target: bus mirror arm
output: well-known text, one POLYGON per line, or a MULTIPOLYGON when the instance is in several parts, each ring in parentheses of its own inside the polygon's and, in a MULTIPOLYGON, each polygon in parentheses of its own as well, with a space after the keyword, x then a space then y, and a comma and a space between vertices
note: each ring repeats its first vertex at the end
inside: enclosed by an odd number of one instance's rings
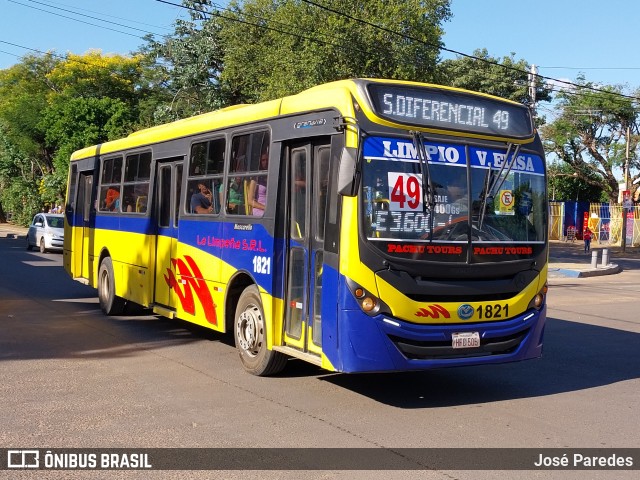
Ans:
POLYGON ((358 149, 351 147, 343 147, 340 158, 338 177, 338 193, 344 196, 355 196, 357 192, 357 157, 358 149))

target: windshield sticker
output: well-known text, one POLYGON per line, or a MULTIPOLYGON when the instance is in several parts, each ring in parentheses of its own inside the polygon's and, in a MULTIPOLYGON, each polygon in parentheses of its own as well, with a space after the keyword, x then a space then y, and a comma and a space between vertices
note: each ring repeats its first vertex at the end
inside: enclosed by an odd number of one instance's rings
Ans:
POLYGON ((418 174, 395 172, 388 172, 388 187, 389 211, 423 211, 422 179, 422 175, 418 174))
POLYGON ((500 190, 499 195, 499 209, 495 213, 499 215, 515 215, 514 208, 514 196, 512 190, 500 190))

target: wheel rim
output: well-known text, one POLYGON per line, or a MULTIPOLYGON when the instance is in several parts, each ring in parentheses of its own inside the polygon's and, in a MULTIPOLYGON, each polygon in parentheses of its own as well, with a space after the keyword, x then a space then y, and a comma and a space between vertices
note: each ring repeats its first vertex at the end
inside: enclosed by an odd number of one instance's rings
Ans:
POLYGON ((243 352, 253 357, 257 356, 263 344, 264 334, 264 327, 262 315, 260 309, 255 304, 250 304, 245 309, 238 317, 236 323, 236 329, 239 346, 243 352))
POLYGON ((99 286, 98 290, 99 292, 99 296, 103 303, 107 303, 106 302, 109 296, 109 277, 107 272, 104 269, 101 273, 99 280, 99 286))

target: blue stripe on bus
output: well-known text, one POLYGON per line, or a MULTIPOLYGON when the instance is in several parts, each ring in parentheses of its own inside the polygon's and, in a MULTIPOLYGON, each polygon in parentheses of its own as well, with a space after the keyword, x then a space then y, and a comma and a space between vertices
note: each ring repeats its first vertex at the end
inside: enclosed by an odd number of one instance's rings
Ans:
POLYGON ((157 227, 150 217, 126 216, 104 215, 102 216, 96 216, 94 226, 98 229, 110 230, 148 235, 153 235, 157 231, 157 227))
POLYGON ((105 230, 177 238, 180 243, 196 248, 222 260, 236 269, 248 272, 267 293, 278 298, 284 298, 282 275, 273 275, 278 272, 284 272, 284 239, 273 239, 262 224, 239 223, 235 222, 205 221, 193 219, 180 219, 179 228, 163 228, 157 227, 155 220, 150 217, 105 215, 95 216, 95 228, 105 230))
POLYGON ((266 292, 275 297, 282 298, 283 289, 281 279, 276 281, 274 272, 282 272, 284 263, 282 254, 284 243, 281 239, 277 242, 267 231, 263 225, 255 224, 228 222, 205 222, 186 219, 180 221, 179 242, 196 248, 217 257, 237 270, 243 270, 250 273, 255 280, 266 292))
MULTIPOLYGON (((416 149, 411 141, 404 139, 380 137, 366 137, 363 148, 364 158, 369 159, 406 162, 418 160, 416 149)), ((463 166, 467 164, 467 159, 464 145, 425 141, 424 143, 426 151, 429 156, 429 163, 451 166, 463 166)), ((475 146, 469 146, 469 165, 474 168, 487 168, 500 169, 505 162, 506 149, 497 149, 475 146)), ((544 175, 544 161, 540 156, 529 153, 520 153, 510 169, 514 172, 522 172, 539 175, 544 175)), ((510 154, 509 164, 512 158, 510 154)))

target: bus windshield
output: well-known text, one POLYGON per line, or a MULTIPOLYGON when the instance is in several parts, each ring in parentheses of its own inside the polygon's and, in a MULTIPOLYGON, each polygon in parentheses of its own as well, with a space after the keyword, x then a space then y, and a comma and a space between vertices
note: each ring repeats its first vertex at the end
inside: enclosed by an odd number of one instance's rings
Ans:
MULTIPOLYGON (((363 227, 366 237, 371 241, 455 243, 465 244, 498 243, 543 243, 545 238, 544 208, 546 204, 543 160, 537 155, 519 153, 513 148, 507 158, 507 148, 502 149, 429 142, 424 143, 429 169, 420 163, 414 142, 407 139, 369 137, 365 139, 362 178, 363 227), (432 195, 428 195, 425 203, 424 188, 433 188, 432 195), (428 181, 423 181, 423 175, 429 175, 428 181)), ((391 249, 381 246, 386 253, 393 253, 391 249)))

